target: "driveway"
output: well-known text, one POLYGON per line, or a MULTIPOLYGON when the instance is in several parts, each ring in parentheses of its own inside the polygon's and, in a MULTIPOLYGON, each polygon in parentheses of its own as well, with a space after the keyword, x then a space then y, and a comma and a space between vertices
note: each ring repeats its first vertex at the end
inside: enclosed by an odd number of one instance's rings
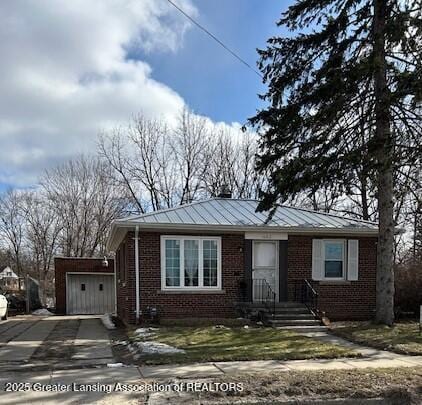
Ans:
POLYGON ((47 367, 53 367, 59 364, 63 366, 64 364, 85 366, 112 363, 113 359, 108 331, 104 327, 100 319, 95 316, 57 316, 45 317, 23 316, 0 322, 0 371, 5 369, 38 366, 43 365, 47 367))

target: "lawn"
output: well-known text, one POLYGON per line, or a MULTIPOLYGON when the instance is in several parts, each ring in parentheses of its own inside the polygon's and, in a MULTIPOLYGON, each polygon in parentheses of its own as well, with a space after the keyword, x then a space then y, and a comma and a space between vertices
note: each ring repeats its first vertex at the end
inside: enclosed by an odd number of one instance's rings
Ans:
POLYGON ((341 322, 343 323, 333 324, 332 331, 336 334, 352 341, 381 349, 389 350, 401 354, 422 355, 422 335, 419 334, 419 324, 415 322, 398 323, 391 327, 365 322, 341 322))
POLYGON ((363 398, 379 398, 390 399, 384 403, 405 405, 421 403, 422 367, 413 368, 399 368, 313 371, 297 371, 234 375, 221 377, 211 380, 215 382, 229 382, 242 384, 244 390, 235 392, 204 392, 191 397, 189 403, 229 403, 233 404, 258 403, 276 403, 286 401, 294 403, 302 403, 306 401, 325 401, 342 398, 352 398, 356 400, 363 398))
POLYGON ((157 341, 186 351, 185 353, 165 354, 143 354, 141 358, 143 364, 187 363, 217 361, 254 360, 266 360, 270 359, 283 360, 321 358, 356 357, 358 353, 339 346, 321 342, 289 331, 270 328, 258 328, 226 327, 218 328, 210 326, 207 327, 164 327, 154 331, 154 335, 143 339, 132 333, 130 337, 132 341, 157 341))

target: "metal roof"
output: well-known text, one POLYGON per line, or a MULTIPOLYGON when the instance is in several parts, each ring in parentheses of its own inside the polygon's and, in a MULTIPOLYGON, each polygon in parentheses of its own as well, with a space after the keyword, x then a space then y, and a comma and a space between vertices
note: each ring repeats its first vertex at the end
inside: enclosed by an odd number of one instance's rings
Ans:
POLYGON ((212 198, 172 208, 116 220, 115 224, 122 223, 161 225, 198 225, 248 227, 292 228, 328 228, 345 229, 362 228, 375 230, 379 227, 376 223, 354 219, 332 214, 291 207, 282 205, 278 206, 271 220, 266 223, 268 216, 268 212, 256 212, 259 201, 255 200, 222 198, 212 198))
POLYGON ((343 216, 281 205, 277 207, 272 219, 267 222, 269 212, 255 212, 260 201, 247 199, 213 198, 175 207, 113 221, 107 245, 108 250, 112 250, 117 247, 128 228, 134 227, 163 230, 219 231, 226 232, 265 231, 291 233, 350 234, 377 235, 378 231, 378 223, 348 218, 343 216))

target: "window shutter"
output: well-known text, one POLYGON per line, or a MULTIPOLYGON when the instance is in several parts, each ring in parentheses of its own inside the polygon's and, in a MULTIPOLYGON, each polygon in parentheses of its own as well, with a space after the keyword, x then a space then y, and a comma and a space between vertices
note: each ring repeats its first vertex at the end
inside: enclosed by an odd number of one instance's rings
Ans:
POLYGON ((348 240, 348 256, 347 263, 348 265, 347 270, 348 280, 355 281, 359 280, 358 279, 358 273, 359 251, 359 241, 357 240, 348 240))
POLYGON ((323 240, 319 239, 313 239, 312 254, 312 279, 315 280, 321 280, 325 277, 323 277, 324 273, 323 274, 324 269, 323 256, 323 240))

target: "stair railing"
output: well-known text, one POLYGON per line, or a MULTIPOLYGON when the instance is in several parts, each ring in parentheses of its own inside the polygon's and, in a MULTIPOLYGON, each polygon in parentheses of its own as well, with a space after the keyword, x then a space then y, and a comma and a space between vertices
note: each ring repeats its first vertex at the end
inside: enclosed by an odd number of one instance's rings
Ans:
POLYGON ((295 287, 294 296, 296 301, 303 303, 314 316, 321 319, 321 314, 319 310, 318 299, 319 296, 317 291, 313 287, 310 281, 306 279, 301 280, 295 280, 295 287))
POLYGON ((253 279, 253 295, 254 301, 260 301, 266 308, 269 312, 273 318, 275 314, 276 300, 276 293, 275 293, 266 279, 253 279))

